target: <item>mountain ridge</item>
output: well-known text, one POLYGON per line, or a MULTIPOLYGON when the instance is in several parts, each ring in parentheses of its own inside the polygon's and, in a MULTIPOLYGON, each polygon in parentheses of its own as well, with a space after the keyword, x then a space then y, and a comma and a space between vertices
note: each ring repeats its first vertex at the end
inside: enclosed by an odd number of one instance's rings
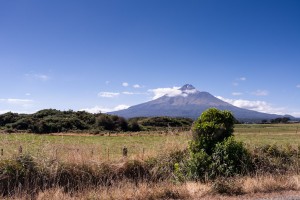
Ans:
POLYGON ((228 110, 232 112, 235 117, 240 121, 249 122, 259 122, 262 120, 268 120, 277 118, 282 117, 281 115, 265 113, 260 112, 241 108, 237 107, 219 99, 212 95, 208 92, 203 91, 203 92, 198 91, 192 84, 186 84, 179 89, 178 89, 181 93, 174 95, 169 95, 167 94, 163 96, 153 100, 147 102, 132 106, 126 109, 108 113, 121 116, 126 118, 141 117, 167 116, 174 117, 186 117, 194 119, 198 118, 202 112, 209 108, 214 107, 221 110, 228 110))

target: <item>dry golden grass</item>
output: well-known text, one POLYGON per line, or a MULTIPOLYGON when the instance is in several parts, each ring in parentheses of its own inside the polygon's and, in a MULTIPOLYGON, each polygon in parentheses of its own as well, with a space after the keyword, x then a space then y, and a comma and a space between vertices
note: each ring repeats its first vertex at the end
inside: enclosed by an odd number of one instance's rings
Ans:
POLYGON ((244 183, 243 186, 245 192, 248 193, 265 193, 276 192, 293 190, 298 191, 300 190, 300 176, 298 175, 289 175, 291 176, 286 175, 280 176, 269 175, 267 176, 253 178, 247 177, 248 178, 243 178, 244 183))
MULTIPOLYGON (((60 199, 69 200, 73 200, 77 199, 82 200, 88 199, 95 200, 104 200, 108 199, 125 200, 144 200, 167 199, 205 199, 220 200, 256 199, 281 197, 283 199, 288 196, 293 197, 300 195, 300 175, 284 175, 280 176, 268 175, 267 176, 245 177, 235 178, 233 182, 233 187, 241 187, 243 191, 243 195, 225 195, 216 193, 212 187, 213 183, 186 182, 181 184, 169 182, 151 183, 146 183, 144 182, 137 185, 128 181, 124 181, 116 183, 112 186, 101 186, 94 188, 86 188, 82 190, 71 193, 66 193, 60 188, 54 188, 44 191, 39 192, 35 199, 40 200, 62 200, 60 199)), ((9 199, 18 199, 23 200, 32 198, 27 194, 17 194, 9 199)))

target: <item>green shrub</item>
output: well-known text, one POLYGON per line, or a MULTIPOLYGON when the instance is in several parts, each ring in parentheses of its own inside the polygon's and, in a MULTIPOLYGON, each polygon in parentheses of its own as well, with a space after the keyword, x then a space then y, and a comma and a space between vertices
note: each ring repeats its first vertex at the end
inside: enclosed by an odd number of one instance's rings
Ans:
POLYGON ((175 170, 176 166, 180 168, 181 169, 176 169, 181 171, 184 175, 187 174, 187 165, 188 151, 184 150, 184 151, 180 150, 176 150, 168 154, 164 154, 156 158, 150 158, 146 160, 147 165, 150 170, 151 179, 156 181, 175 178, 176 179, 178 178, 176 173, 175 170))
POLYGON ((191 153, 189 162, 188 163, 188 169, 189 169, 188 173, 189 177, 196 180, 200 180, 204 181, 206 178, 209 172, 209 167, 211 163, 211 156, 209 156, 202 148, 201 150, 195 153, 191 153))
POLYGON ((215 108, 211 108, 203 112, 202 114, 195 123, 193 127, 193 140, 189 143, 190 157, 188 164, 188 173, 190 178, 198 180, 204 180, 207 178, 214 178, 218 176, 230 176, 246 173, 251 166, 250 155, 241 142, 236 142, 233 137, 233 128, 235 120, 232 114, 228 111, 221 111, 215 108))
POLYGON ((251 158, 250 154, 246 148, 244 146, 242 142, 239 142, 235 141, 233 137, 229 137, 216 145, 214 151, 212 155, 212 161, 210 167, 211 172, 210 176, 212 177, 223 176, 231 176, 244 174, 249 171, 252 165, 251 162, 251 158))
POLYGON ((193 126, 192 131, 193 129, 193 139, 194 143, 190 147, 192 152, 198 152, 202 148, 207 154, 211 155, 215 145, 219 142, 221 142, 225 139, 233 134, 234 129, 234 122, 235 120, 231 112, 227 111, 221 111, 215 108, 210 108, 202 113, 200 117, 196 121, 193 126))
POLYGON ((129 125, 129 130, 135 132, 141 131, 142 129, 138 123, 137 120, 132 120, 131 122, 130 120, 128 127, 129 125))

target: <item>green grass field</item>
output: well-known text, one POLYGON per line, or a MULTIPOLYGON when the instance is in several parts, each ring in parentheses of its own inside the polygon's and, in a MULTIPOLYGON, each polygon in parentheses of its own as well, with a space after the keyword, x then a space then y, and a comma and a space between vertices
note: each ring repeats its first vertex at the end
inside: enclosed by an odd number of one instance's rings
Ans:
POLYGON ((283 145, 300 146, 300 124, 239 124, 235 126, 235 135, 238 141, 242 141, 248 145, 252 146, 256 146, 268 144, 275 144, 285 146, 283 145))
POLYGON ((0 148, 3 149, 3 154, 2 158, 10 157, 12 155, 18 154, 20 146, 22 146, 22 153, 29 153, 34 156, 39 157, 64 159, 77 161, 86 160, 86 159, 99 162, 100 161, 113 160, 122 158, 122 151, 123 147, 127 147, 128 151, 128 156, 132 158, 138 158, 142 159, 148 157, 157 155, 175 149, 182 149, 186 147, 190 138, 189 134, 186 132, 179 135, 164 135, 156 133, 129 136, 129 134, 124 135, 120 134, 116 136, 80 135, 47 135, 25 134, 0 134, 0 148))
MULTIPOLYGON (((122 149, 125 145, 128 149, 128 154, 130 158, 138 158, 143 159, 147 157, 154 156, 176 149, 182 149, 188 146, 188 142, 191 138, 191 134, 187 132, 169 135, 152 132, 141 135, 132 135, 126 134, 125 136, 121 134, 117 136, 83 135, 47 135, 25 134, 0 134, 0 149, 3 149, 3 155, 0 155, 1 159, 9 157, 18 154, 20 146, 22 146, 22 152, 31 154, 39 158, 58 159, 77 162, 85 160, 99 162, 109 160, 117 160, 122 158, 122 149)), ((298 131, 299 124, 281 124, 277 125, 265 124, 244 124, 235 126, 235 135, 237 140, 245 142, 248 146, 257 146, 266 144, 289 145, 296 147, 300 145, 300 128, 298 131)))

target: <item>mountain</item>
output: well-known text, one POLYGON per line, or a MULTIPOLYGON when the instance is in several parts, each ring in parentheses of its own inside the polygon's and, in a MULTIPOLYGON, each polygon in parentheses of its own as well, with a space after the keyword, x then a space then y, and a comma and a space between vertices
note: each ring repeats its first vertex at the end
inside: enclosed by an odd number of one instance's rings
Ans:
POLYGON ((209 108, 214 107, 221 110, 230 110, 239 121, 248 122, 259 122, 264 119, 269 120, 283 116, 273 114, 269 114, 245 109, 234 106, 215 97, 207 92, 202 92, 198 91, 195 87, 189 84, 186 84, 180 88, 177 95, 165 95, 161 97, 151 101, 133 106, 123 110, 113 112, 109 113, 112 114, 122 116, 126 118, 139 117, 165 116, 176 117, 186 117, 194 119, 198 118, 202 112, 209 108))

